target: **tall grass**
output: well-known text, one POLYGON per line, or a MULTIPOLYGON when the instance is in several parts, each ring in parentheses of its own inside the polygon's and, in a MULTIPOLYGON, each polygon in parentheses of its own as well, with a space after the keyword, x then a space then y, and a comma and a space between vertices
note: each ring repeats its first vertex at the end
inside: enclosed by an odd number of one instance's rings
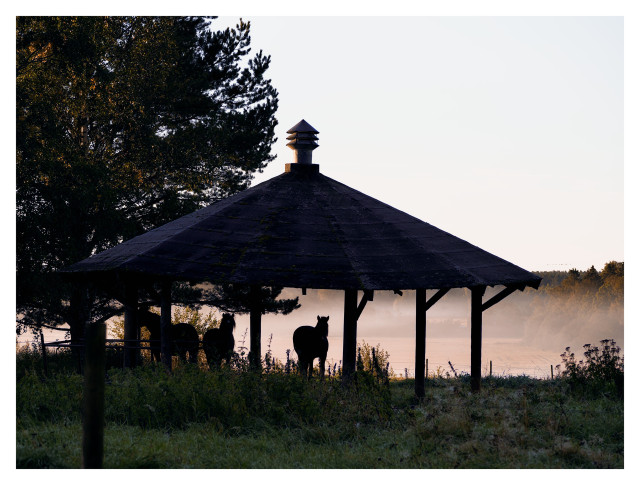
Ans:
MULTIPOLYGON (((390 379, 384 368, 370 353, 365 360, 363 352, 351 386, 342 384, 339 369, 329 377, 307 381, 293 371, 294 362, 270 361, 262 373, 244 371, 244 357, 224 368, 210 372, 197 365, 181 364, 170 374, 160 365, 145 365, 131 370, 116 368, 107 370, 105 392, 105 467, 259 467, 268 468, 315 467, 338 468, 444 468, 457 467, 476 468, 623 467, 623 400, 614 392, 586 393, 572 387, 569 379, 537 380, 525 376, 484 378, 482 392, 471 394, 468 376, 428 379, 424 400, 414 398, 414 379, 390 379)), ((37 363, 37 355, 26 351, 17 355, 17 468, 78 467, 80 463, 82 377, 59 363, 51 363, 57 370, 45 378, 37 363)))

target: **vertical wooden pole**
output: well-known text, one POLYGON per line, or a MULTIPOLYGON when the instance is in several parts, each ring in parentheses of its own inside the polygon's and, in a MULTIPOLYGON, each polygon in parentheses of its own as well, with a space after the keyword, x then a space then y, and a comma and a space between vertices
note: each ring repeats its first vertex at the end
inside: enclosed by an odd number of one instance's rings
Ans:
POLYGON ((104 424, 104 396, 105 374, 105 349, 106 327, 105 323, 92 323, 87 325, 85 332, 85 367, 83 401, 84 412, 83 417, 82 462, 82 468, 102 468, 103 462, 104 424))
POLYGON ((70 299, 70 311, 71 313, 69 322, 71 329, 71 351, 77 366, 77 373, 82 374, 83 372, 85 345, 84 341, 85 337, 84 332, 89 316, 89 302, 88 287, 89 283, 85 278, 81 278, 73 287, 70 299))
POLYGON ((418 398, 424 397, 425 393, 424 383, 425 377, 425 358, 426 336, 426 289, 416 289, 416 305, 415 360, 415 393, 418 398))
POLYGON ((343 351, 343 376, 345 380, 349 380, 355 371, 356 363, 357 333, 357 290, 349 289, 345 291, 344 316, 343 351))
POLYGON ((160 344, 161 360, 169 372, 172 368, 172 350, 173 344, 171 336, 171 320, 172 314, 171 285, 171 281, 165 279, 161 284, 161 309, 160 332, 160 344))
POLYGON ((481 356, 482 334, 482 299, 486 286, 471 287, 471 385, 472 391, 479 391, 481 384, 481 356))
POLYGON ((138 327, 137 317, 138 311, 138 289, 136 283, 128 279, 125 283, 125 298, 124 305, 125 309, 124 316, 124 366, 127 368, 133 368, 137 362, 137 350, 135 347, 139 347, 139 342, 136 342, 136 337, 138 334, 137 326, 138 327))
POLYGON ((490 370, 489 375, 491 378, 492 374, 492 362, 490 359, 490 370))
POLYGON ((250 304, 250 346, 249 359, 251 368, 255 370, 261 370, 261 326, 262 304, 260 296, 260 286, 252 285, 250 289, 250 294, 249 298, 250 304))
POLYGON ((553 379, 553 365, 550 365, 551 373, 551 379, 553 379))

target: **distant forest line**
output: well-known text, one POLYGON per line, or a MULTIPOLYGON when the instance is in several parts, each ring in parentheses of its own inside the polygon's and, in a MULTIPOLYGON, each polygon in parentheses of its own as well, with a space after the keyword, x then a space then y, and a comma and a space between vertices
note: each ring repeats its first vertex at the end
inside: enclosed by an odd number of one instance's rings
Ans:
MULTIPOLYGON (((543 278, 539 289, 527 288, 523 291, 517 291, 504 300, 483 313, 483 337, 521 339, 522 343, 545 350, 563 350, 567 345, 578 351, 587 343, 598 345, 601 340, 613 338, 624 349, 624 262, 610 261, 600 272, 593 267, 585 271, 574 269, 566 271, 534 271, 543 278)), ((428 313, 427 337, 468 337, 470 291, 464 288, 450 290, 428 313)), ((392 312, 382 313, 386 309, 396 308, 402 316, 402 321, 393 326, 381 325, 377 332, 381 337, 397 335, 401 326, 403 333, 411 333, 413 328, 414 297, 411 291, 405 291, 403 297, 387 292, 376 293, 375 300, 380 315, 370 316, 372 320, 390 321, 394 317, 392 312)), ((500 291, 503 287, 488 288, 484 297, 485 301, 500 291)), ((371 315, 372 308, 366 316, 371 315)))
POLYGON ((542 348, 551 348, 561 344, 580 351, 583 345, 589 343, 598 345, 601 340, 612 338, 623 348, 624 342, 624 262, 611 261, 599 272, 593 266, 584 272, 573 268, 568 271, 541 271, 535 273, 543 278, 538 291, 528 288, 522 293, 518 292, 507 299, 504 310, 518 311, 520 315, 524 342, 542 348))

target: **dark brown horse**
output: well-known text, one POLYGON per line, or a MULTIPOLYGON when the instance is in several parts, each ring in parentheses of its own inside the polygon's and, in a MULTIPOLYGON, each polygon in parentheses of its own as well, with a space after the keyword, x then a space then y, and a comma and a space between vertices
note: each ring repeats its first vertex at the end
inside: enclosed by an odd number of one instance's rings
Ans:
POLYGON ((224 312, 219 328, 210 329, 203 335, 203 347, 209 367, 219 367, 223 359, 229 363, 233 354, 235 343, 233 332, 236 324, 233 315, 224 312))
POLYGON ((301 326, 294 331, 293 338, 293 342, 294 348, 298 356, 299 369, 303 376, 311 377, 313 370, 313 362, 315 358, 319 358, 320 368, 320 376, 323 380, 325 371, 325 364, 328 348, 328 324, 329 316, 325 317, 317 316, 317 323, 315 327, 309 326, 301 326))
MULTIPOLYGON (((197 359, 200 341, 196 330, 193 326, 186 323, 179 323, 170 326, 170 337, 172 344, 171 355, 178 355, 181 360, 187 361, 187 352, 189 355, 189 362, 193 363, 197 363, 197 359)), ((152 359, 160 363, 160 341, 161 335, 160 330, 161 316, 148 311, 144 311, 139 313, 139 327, 146 327, 150 334, 152 359)))

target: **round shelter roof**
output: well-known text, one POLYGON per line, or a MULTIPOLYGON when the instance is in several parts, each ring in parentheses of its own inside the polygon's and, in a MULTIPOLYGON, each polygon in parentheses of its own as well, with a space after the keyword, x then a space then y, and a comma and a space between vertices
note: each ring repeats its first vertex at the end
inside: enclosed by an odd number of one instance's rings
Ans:
POLYGON ((184 280, 304 288, 382 290, 425 288, 429 289, 502 285, 539 286, 540 277, 431 225, 319 173, 318 164, 288 164, 285 173, 228 198, 131 239, 64 269, 68 273, 129 272, 184 280))

